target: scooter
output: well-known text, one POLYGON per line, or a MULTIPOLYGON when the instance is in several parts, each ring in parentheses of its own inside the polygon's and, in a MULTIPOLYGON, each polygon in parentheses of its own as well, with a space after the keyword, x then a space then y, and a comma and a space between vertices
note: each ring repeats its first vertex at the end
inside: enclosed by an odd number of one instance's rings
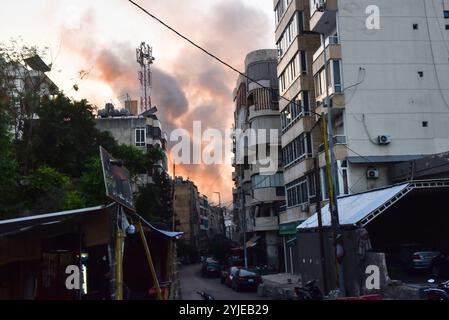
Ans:
POLYGON ((215 300, 215 299, 212 295, 205 293, 207 292, 201 291, 197 291, 197 295, 198 294, 205 300, 215 300))
POLYGON ((318 280, 312 280, 308 282, 307 282, 305 286, 301 287, 295 287, 294 289, 296 296, 297 300, 322 300, 324 299, 324 295, 316 284, 318 280))
POLYGON ((449 281, 441 282, 437 282, 433 279, 429 279, 428 283, 434 286, 431 287, 423 290, 426 300, 444 300, 449 301, 449 281))

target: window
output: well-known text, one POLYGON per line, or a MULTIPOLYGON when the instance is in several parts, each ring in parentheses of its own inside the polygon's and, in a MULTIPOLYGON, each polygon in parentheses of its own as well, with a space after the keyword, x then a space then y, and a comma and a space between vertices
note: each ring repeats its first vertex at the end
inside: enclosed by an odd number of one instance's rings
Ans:
POLYGON ((418 24, 413 24, 413 28, 414 30, 418 30, 418 24))
POLYGON ((307 74, 307 61, 306 52, 304 51, 300 51, 301 63, 301 73, 303 74, 307 74))
MULTIPOLYGON (((337 190, 336 191, 337 196, 349 194, 350 189, 349 187, 348 170, 347 161, 343 160, 344 161, 337 161, 338 171, 336 186, 337 190)), ((323 200, 327 200, 329 199, 327 174, 326 167, 320 169, 321 192, 323 200)))
POLYGON ((252 187, 252 189, 270 188, 274 188, 283 187, 284 185, 283 173, 277 173, 273 175, 255 175, 251 177, 252 187))
POLYGON ((323 83, 324 79, 324 70, 322 70, 317 73, 314 78, 315 86, 315 97, 320 97, 324 92, 323 93, 324 87, 323 83))
POLYGON ((299 10, 292 18, 288 24, 284 32, 278 41, 277 46, 280 56, 283 56, 292 42, 296 37, 296 36, 304 31, 304 25, 303 12, 299 10))
POLYGON ((449 10, 444 10, 444 17, 445 19, 449 19, 449 10))
POLYGON ((332 63, 332 76, 333 80, 334 92, 340 92, 342 91, 341 84, 341 66, 340 68, 341 61, 339 60, 333 60, 332 63))
POLYGON ((310 110, 310 106, 309 95, 308 91, 302 91, 293 99, 291 101, 285 108, 281 113, 281 126, 284 131, 289 125, 293 123, 298 119, 305 115, 309 115, 310 110))
POLYGON ((423 71, 418 71, 418 75, 421 79, 422 78, 424 74, 423 71))
POLYGON ((306 53, 303 51, 298 52, 287 65, 285 69, 281 75, 279 79, 280 83, 281 91, 285 91, 289 87, 291 83, 297 79, 300 74, 307 74, 306 57, 306 53))
POLYGON ((285 91, 286 87, 286 85, 285 72, 284 72, 280 75, 279 80, 279 84, 280 90, 281 92, 285 91))
POLYGON ((142 147, 146 146, 146 129, 144 128, 136 128, 135 131, 135 145, 138 147, 142 147))
POLYGON ((286 185, 287 201, 287 207, 293 207, 310 203, 310 198, 315 197, 315 192, 314 175, 310 174, 294 181, 286 185))
POLYGON ((312 156, 311 141, 311 137, 310 133, 303 133, 291 142, 283 148, 283 158, 285 162, 286 167, 300 161, 304 159, 312 156))

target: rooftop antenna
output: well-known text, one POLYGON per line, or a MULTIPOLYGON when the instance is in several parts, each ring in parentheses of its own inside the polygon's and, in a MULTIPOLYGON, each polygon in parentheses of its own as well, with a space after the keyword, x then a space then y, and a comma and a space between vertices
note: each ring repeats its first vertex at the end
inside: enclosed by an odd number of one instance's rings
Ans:
POLYGON ((152 48, 144 42, 141 42, 140 46, 136 50, 136 59, 139 64, 141 68, 138 74, 141 89, 140 114, 151 108, 151 103, 150 90, 152 86, 152 81, 151 66, 155 59, 152 54, 152 48))

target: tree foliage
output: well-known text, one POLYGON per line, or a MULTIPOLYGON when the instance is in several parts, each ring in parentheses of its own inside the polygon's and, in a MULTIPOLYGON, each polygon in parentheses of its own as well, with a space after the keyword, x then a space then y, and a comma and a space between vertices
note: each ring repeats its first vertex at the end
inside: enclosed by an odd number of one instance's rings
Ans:
POLYGON ((132 146, 121 145, 107 132, 100 131, 96 128, 94 109, 86 100, 72 101, 61 93, 54 95, 48 87, 51 82, 45 75, 37 77, 34 71, 26 66, 23 59, 36 55, 43 56, 43 51, 36 48, 22 46, 13 41, 10 46, 0 46, 0 218, 26 214, 64 210, 105 204, 109 201, 106 197, 99 151, 100 146, 104 147, 114 158, 121 159, 129 171, 133 179, 140 187, 135 196, 139 212, 149 219, 168 225, 171 208, 171 183, 166 173, 155 170, 156 165, 164 158, 164 154, 156 147, 145 152, 132 146), (143 173, 152 176, 154 183, 148 184, 139 180, 143 173))

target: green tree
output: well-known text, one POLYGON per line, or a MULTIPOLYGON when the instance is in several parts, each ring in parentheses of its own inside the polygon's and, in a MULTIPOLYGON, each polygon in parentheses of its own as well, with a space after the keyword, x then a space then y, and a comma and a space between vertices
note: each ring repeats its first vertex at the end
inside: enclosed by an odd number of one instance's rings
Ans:
POLYGON ((101 161, 99 156, 94 156, 96 157, 91 158, 87 165, 85 172, 82 175, 77 184, 79 191, 85 200, 86 206, 93 206, 107 203, 108 201, 106 195, 103 175, 101 161))
POLYGON ((68 208, 68 193, 71 186, 69 177, 53 168, 46 166, 42 166, 28 176, 24 177, 22 193, 26 210, 30 213, 34 213, 54 211, 62 210, 68 208))
POLYGON ((37 112, 39 119, 36 125, 32 139, 32 161, 34 168, 45 165, 52 167, 72 177, 80 177, 85 169, 89 160, 93 155, 98 154, 98 149, 94 138, 98 133, 95 124, 92 106, 86 100, 76 101, 71 101, 63 95, 59 95, 55 99, 44 102, 39 108, 37 112))
POLYGON ((18 182, 19 178, 12 140, 10 131, 11 127, 11 121, 7 113, 0 102, 0 172, 1 176, 0 181, 0 217, 6 217, 12 211, 18 210, 19 198, 18 191, 19 187, 18 182))

